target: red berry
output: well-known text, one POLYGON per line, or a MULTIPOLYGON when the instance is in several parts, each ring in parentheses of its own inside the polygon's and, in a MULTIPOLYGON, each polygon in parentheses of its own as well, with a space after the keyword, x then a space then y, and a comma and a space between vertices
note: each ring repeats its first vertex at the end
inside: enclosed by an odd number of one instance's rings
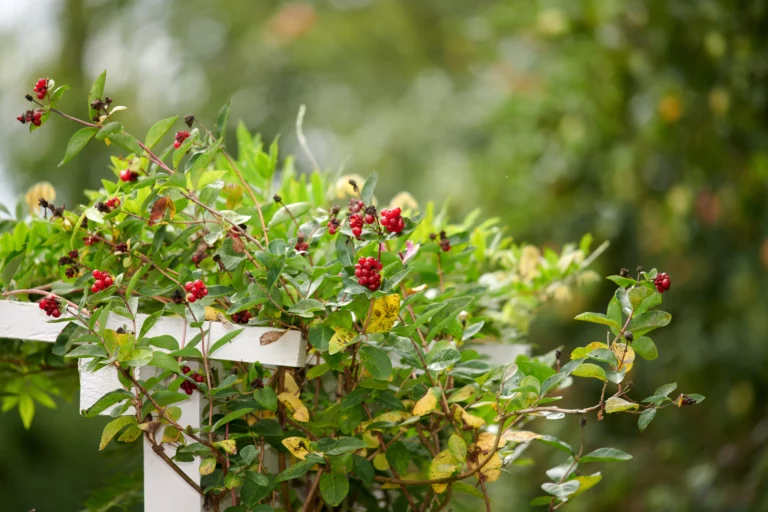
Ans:
POLYGON ((204 297, 208 295, 208 289, 206 288, 202 288, 204 289, 200 290, 199 295, 200 297, 204 297))
POLYGON ((194 303, 197 299, 196 295, 192 293, 188 293, 187 296, 187 301, 190 303, 194 303))
POLYGON ((96 292, 100 291, 98 287, 94 284, 91 288, 92 293, 98 293, 96 292))
POLYGON ((189 366, 186 365, 181 368, 182 373, 186 374, 190 372, 191 370, 189 366))
POLYGON ((199 290, 203 288, 204 287, 204 283, 199 279, 196 279, 193 284, 195 289, 199 290))
POLYGON ((194 284, 191 282, 186 282, 185 285, 185 289, 187 292, 191 292, 194 288, 194 284))
POLYGON ((375 222, 375 218, 374 215, 370 214, 366 214, 365 219, 366 224, 372 224, 375 222))
POLYGON ((113 278, 111 276, 107 275, 103 280, 105 288, 106 287, 111 287, 114 282, 113 278))
POLYGON ((61 313, 59 309, 54 309, 53 311, 52 309, 51 316, 53 316, 55 318, 59 318, 61 313))
POLYGON ((101 271, 97 270, 92 271, 92 275, 95 279, 99 279, 103 276, 102 275, 101 271))
POLYGON ((362 233, 362 229, 358 227, 353 227, 351 231, 352 231, 353 235, 357 237, 360 237, 362 233))

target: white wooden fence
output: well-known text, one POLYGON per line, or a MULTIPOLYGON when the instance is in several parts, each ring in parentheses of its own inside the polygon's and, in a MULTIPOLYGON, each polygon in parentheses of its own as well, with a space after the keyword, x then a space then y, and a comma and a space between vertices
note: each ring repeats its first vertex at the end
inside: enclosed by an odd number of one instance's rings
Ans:
MULTIPOLYGON (((273 329, 258 327, 246 327, 241 334, 215 352, 211 359, 249 363, 258 361, 267 366, 303 367, 306 362, 307 344, 298 331, 273 329), (277 341, 262 344, 262 335, 273 332, 283 333, 277 341)), ((193 489, 154 452, 149 442, 144 438, 144 484, 145 512, 204 512, 202 497, 193 489)), ((49 319, 36 303, 25 303, 0 300, 0 338, 54 343, 63 327, 63 323, 50 323, 49 319)), ((95 372, 87 372, 81 359, 80 372, 80 410, 87 409, 106 393, 122 387, 114 367, 107 367, 95 372)), ((188 326, 182 318, 163 317, 148 331, 147 336, 169 335, 178 340, 193 338, 199 331, 188 326)), ((515 361, 517 355, 528 352, 525 345, 475 344, 470 348, 490 357, 495 364, 515 361)), ((203 402, 199 393, 193 393, 188 400, 175 404, 182 410, 179 425, 201 428, 203 402)), ((210 339, 217 340, 232 329, 241 327, 218 322, 206 322, 211 334, 210 339)), ((195 482, 200 483, 199 462, 178 462, 178 466, 195 482)), ((113 313, 107 321, 107 326, 114 329, 124 325, 132 325, 131 320, 113 313)), ((141 379, 149 378, 154 368, 144 367, 142 371, 141 379)), ((139 331, 147 315, 139 314, 136 320, 139 331)), ((171 458, 175 453, 172 448, 166 447, 171 458)), ((101 414, 109 414, 110 408, 101 414)))

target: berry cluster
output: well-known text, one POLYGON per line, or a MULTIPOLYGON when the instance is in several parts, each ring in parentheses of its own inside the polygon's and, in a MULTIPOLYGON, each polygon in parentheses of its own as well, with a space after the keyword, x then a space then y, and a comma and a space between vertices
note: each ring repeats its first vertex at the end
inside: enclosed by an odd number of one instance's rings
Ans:
POLYGON ((114 252, 119 253, 127 253, 129 249, 128 248, 128 244, 125 242, 120 242, 115 244, 114 248, 114 252))
POLYGON ((451 250, 451 246, 450 241, 446 235, 445 231, 441 231, 440 234, 440 242, 439 242, 441 249, 445 252, 447 252, 451 250))
POLYGON ((400 233, 404 228, 404 221, 401 215, 401 209, 397 207, 392 209, 385 209, 381 211, 381 223, 389 233, 400 233))
POLYGON ((240 324, 248 324, 252 316, 249 311, 243 311, 232 314, 231 318, 233 323, 240 324))
POLYGON ((79 254, 77 250, 74 250, 69 252, 67 256, 59 258, 58 262, 59 266, 65 266, 69 265, 65 272, 67 277, 71 279, 77 275, 79 269, 78 264, 78 258, 79 254))
POLYGON ((190 137, 190 132, 186 131, 180 131, 176 133, 175 137, 174 148, 178 149, 186 139, 190 137))
POLYGON ((37 98, 41 100, 44 99, 48 91, 49 79, 47 78, 40 78, 37 82, 33 89, 37 96, 37 98))
POLYGON ((95 293, 99 292, 111 286, 114 282, 113 278, 106 272, 95 270, 92 273, 92 275, 96 280, 94 284, 92 285, 91 290, 94 294, 95 293))
POLYGON ((350 199, 348 207, 350 213, 356 214, 363 210, 365 206, 364 202, 361 199, 350 199))
POLYGON ((60 304, 57 298, 53 295, 49 295, 43 299, 39 302, 39 308, 45 311, 47 315, 55 318, 59 318, 61 314, 60 308, 60 304))
POLYGON ((334 235, 338 230, 340 226, 340 223, 337 217, 333 216, 335 217, 331 217, 327 225, 329 234, 334 235))
POLYGON ((119 175, 120 180, 124 182, 133 182, 138 181, 139 173, 126 169, 121 171, 119 175))
POLYGON ((659 293, 663 293, 669 290, 671 285, 670 277, 665 273, 658 273, 654 280, 654 284, 656 288, 659 293))
POLYGON ((373 257, 361 257, 355 267, 355 275, 358 279, 358 284, 366 287, 373 291, 377 291, 381 284, 381 277, 380 272, 382 269, 382 264, 373 257))
POLYGON ((375 223, 376 221, 376 208, 373 206, 368 206, 370 207, 366 208, 365 213, 364 220, 366 224, 370 225, 375 223))
POLYGON ((16 119, 23 124, 29 123, 35 126, 40 126, 42 122, 42 111, 38 109, 34 110, 36 111, 28 110, 16 119))
POLYGON ((185 289, 187 293, 187 300, 189 303, 193 303, 197 300, 202 298, 208 295, 208 290, 204 283, 199 279, 198 279, 193 282, 191 281, 185 283, 185 289))
MULTIPOLYGON (((193 391, 198 388, 195 384, 187 380, 184 380, 181 385, 181 389, 188 395, 192 395, 193 391)), ((203 376, 196 372, 188 376, 197 383, 201 383, 205 380, 203 376)), ((182 371, 185 375, 190 374, 191 370, 188 366, 182 366, 182 371)))
POLYGON ((90 246, 95 244, 99 240, 98 237, 91 235, 84 237, 83 241, 85 246, 90 246))
POLYGON ((108 199, 104 204, 111 210, 113 210, 119 206, 120 206, 121 202, 119 198, 115 197, 108 199))
POLYGON ((359 214, 355 213, 349 216, 349 224, 352 232, 355 237, 359 237, 361 236, 364 223, 363 217, 359 214))
POLYGON ((305 240, 304 235, 300 233, 298 237, 297 241, 295 245, 295 249, 298 253, 303 254, 304 254, 308 251, 309 247, 309 243, 305 240))

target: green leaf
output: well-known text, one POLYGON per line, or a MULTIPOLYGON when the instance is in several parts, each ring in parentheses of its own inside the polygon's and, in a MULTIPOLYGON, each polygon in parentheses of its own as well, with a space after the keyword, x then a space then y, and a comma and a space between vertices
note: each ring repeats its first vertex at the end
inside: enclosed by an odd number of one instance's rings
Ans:
POLYGON ((648 288, 644 286, 636 286, 628 290, 628 298, 631 306, 633 310, 638 308, 639 305, 647 298, 654 293, 648 288))
POLYGON ((299 202, 297 203, 289 204, 285 206, 281 206, 275 213, 268 223, 268 227, 270 228, 292 220, 292 216, 298 220, 298 218, 309 210, 310 206, 309 202, 299 202))
POLYGON ((578 368, 572 372, 572 375, 580 377, 593 378, 600 379, 598 380, 606 381, 606 375, 605 370, 601 367, 597 365, 589 363, 584 363, 578 368))
POLYGON ((677 388, 677 382, 666 384, 661 386, 656 389, 653 395, 656 396, 667 396, 673 391, 677 388))
POLYGON ((65 357, 72 358, 82 358, 103 357, 107 357, 107 354, 103 347, 92 343, 86 343, 78 346, 74 349, 68 353, 67 353, 65 357))
POLYGON ((329 448, 325 450, 325 454, 333 456, 355 451, 365 448, 366 446, 364 441, 355 437, 341 437, 332 444, 329 448))
POLYGON ((308 457, 306 460, 300 461, 278 474, 274 481, 277 483, 293 479, 302 476, 310 470, 317 462, 316 460, 308 457))
POLYGON ((241 333, 244 331, 244 327, 240 329, 237 329, 229 332, 223 336, 213 344, 209 351, 209 356, 227 343, 231 341, 241 333))
POLYGON ((654 329, 668 325, 671 320, 671 314, 663 311, 647 311, 633 318, 629 326, 629 330, 633 332, 636 336, 644 334, 654 329))
POLYGON ((618 397, 612 397, 606 400, 605 410, 608 414, 630 410, 637 410, 640 406, 636 403, 630 402, 618 397))
POLYGON ((123 125, 118 122, 110 122, 102 127, 95 136, 95 140, 104 140, 108 136, 112 134, 119 133, 123 132, 123 125))
POLYGON ((121 416, 106 425, 102 433, 101 441, 99 445, 99 451, 103 450, 121 429, 129 425, 134 425, 138 422, 134 416, 121 416))
POLYGON ((68 143, 63 160, 59 163, 59 167, 65 164, 74 158, 87 144, 95 135, 99 129, 95 127, 87 127, 75 132, 68 143))
POLYGON ((222 426, 234 420, 242 417, 249 413, 253 412, 256 409, 252 408, 242 408, 237 410, 226 415, 215 423, 211 429, 211 432, 215 432, 222 426))
POLYGON ((638 428, 640 432, 644 432, 648 425, 652 422, 655 417, 657 412, 656 408, 648 408, 641 413, 638 419, 638 428))
POLYGON ((74 340, 72 338, 73 334, 77 331, 77 326, 74 322, 67 324, 67 325, 57 337, 52 350, 53 354, 60 356, 64 356, 69 350, 74 340))
POLYGON ((5 286, 9 286, 12 280, 25 258, 26 248, 26 243, 22 249, 23 250, 12 252, 6 259, 2 273, 2 281, 5 286))
POLYGON ((142 324, 140 329, 139 340, 143 339, 145 335, 146 335, 162 316, 164 310, 159 310, 147 317, 142 324))
POLYGON ((546 492, 557 497, 559 500, 567 500, 569 496, 578 491, 580 484, 577 480, 571 480, 560 484, 550 483, 545 483, 540 486, 546 492))
POLYGON ((24 428, 28 430, 31 426, 35 411, 35 406, 33 398, 27 394, 21 394, 18 399, 18 406, 19 412, 24 428))
POLYGON ((607 462, 631 460, 633 456, 621 450, 613 448, 600 448, 578 459, 581 463, 592 462, 607 462))
POLYGON ((227 171, 219 171, 213 170, 204 172, 200 177, 197 184, 197 189, 202 189, 206 186, 217 181, 222 178, 227 174, 227 171))
POLYGON ((520 371, 527 375, 533 376, 535 378, 541 383, 556 373, 554 369, 540 362, 528 359, 521 355, 516 362, 520 371))
POLYGON ((658 356, 658 350, 651 338, 643 336, 635 339, 631 346, 634 350, 636 354, 646 360, 655 360, 658 356))
POLYGON ((55 89, 51 96, 51 106, 53 109, 61 99, 66 91, 70 90, 70 86, 64 85, 55 89))
POLYGON ((322 363, 309 369, 306 376, 308 380, 313 380, 311 379, 317 378, 325 374, 330 368, 327 363, 322 363))
POLYGON ((147 338, 147 343, 153 346, 167 350, 172 351, 176 351, 180 348, 176 339, 169 335, 162 335, 157 337, 147 338))
POLYGON ((147 134, 145 140, 145 146, 151 150, 172 127, 177 120, 178 116, 172 117, 158 121, 152 125, 147 134))
POLYGON ((449 438, 448 443, 448 449, 455 459, 462 462, 466 460, 467 452, 467 445, 464 439, 460 435, 456 434, 452 434, 449 438))
POLYGON ((361 191, 361 198, 365 205, 371 205, 374 193, 375 188, 377 184, 378 178, 378 174, 374 171, 366 180, 361 191))
POLYGON ((451 343, 443 341, 444 342, 438 342, 429 352, 426 357, 427 369, 434 371, 438 371, 443 370, 461 360, 461 355, 455 347, 451 343))
POLYGON ((537 441, 550 446, 566 452, 572 455, 575 455, 575 452, 571 446, 563 441, 553 436, 549 435, 544 435, 544 436, 536 438, 537 441))
POLYGON ((610 280, 620 287, 624 287, 633 286, 636 284, 636 280, 632 278, 627 278, 616 275, 612 275, 605 278, 610 280))
POLYGON ((94 404, 89 408, 80 412, 85 417, 95 417, 108 408, 122 401, 135 398, 133 394, 123 389, 117 389, 104 395, 94 404))
POLYGON ((369 487, 372 485, 375 475, 375 471, 371 463, 365 458, 361 456, 353 454, 353 473, 358 476, 365 485, 369 487))
POLYGON ((276 411, 278 401, 277 396, 274 390, 270 387, 265 387, 262 389, 258 389, 254 391, 254 398, 257 403, 265 410, 276 411))
POLYGON ((404 444, 398 441, 396 441, 387 446, 385 454, 390 466, 400 473, 404 473, 407 472, 411 457, 410 453, 404 444))
POLYGON ((618 323, 604 315, 600 313, 593 313, 589 312, 577 315, 574 319, 577 320, 600 324, 605 325, 618 329, 622 328, 618 324, 618 323))
POLYGON ((323 500, 329 505, 335 507, 341 503, 349 492, 349 486, 348 477, 340 472, 332 471, 332 472, 322 474, 320 481, 320 489, 323 500))
POLYGON ((256 458, 257 454, 256 446, 252 445, 246 445, 241 451, 240 449, 239 455, 243 461, 246 465, 250 465, 252 461, 256 458))
POLYGON ((313 299, 304 299, 297 302, 289 308, 288 312, 306 318, 311 318, 314 316, 313 312, 318 312, 325 311, 325 305, 320 301, 313 299))
POLYGON ((141 155, 143 151, 138 142, 136 138, 132 136, 125 133, 116 133, 118 134, 113 134, 108 137, 110 141, 115 143, 129 151, 137 155, 141 155))
POLYGON ((107 71, 105 69, 97 78, 93 84, 88 95, 88 103, 89 121, 95 117, 100 115, 100 112, 92 108, 91 105, 95 100, 102 98, 105 85, 107 71))
POLYGON ((392 363, 387 353, 381 349, 370 345, 365 345, 360 348, 359 353, 362 364, 366 368, 373 378, 378 379, 385 380, 390 377, 392 370, 392 363))
POLYGON ((153 352, 151 361, 149 363, 150 366, 152 366, 171 371, 175 373, 180 373, 180 369, 179 364, 176 359, 164 352, 163 352, 157 350, 153 352))
POLYGON ((223 105, 218 114, 216 123, 215 128, 215 137, 218 139, 223 139, 226 133, 226 129, 231 107, 231 99, 224 105, 223 105))

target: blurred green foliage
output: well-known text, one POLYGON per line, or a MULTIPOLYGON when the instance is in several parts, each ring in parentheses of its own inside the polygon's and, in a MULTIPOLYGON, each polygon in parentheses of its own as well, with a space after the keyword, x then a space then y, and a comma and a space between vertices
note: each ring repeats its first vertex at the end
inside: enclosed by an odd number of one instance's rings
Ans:
MULTIPOLYGON (((332 0, 313 2, 170 0, 71 0, 5 9, 0 33, 5 127, 0 138, 2 171, 18 192, 43 177, 51 181, 67 203, 77 202, 82 188, 95 185, 107 166, 107 152, 89 147, 77 165, 56 169, 71 132, 50 125, 32 135, 12 123, 10 108, 27 109, 23 96, 41 75, 74 85, 61 107, 82 114, 85 106, 76 102, 103 68, 110 68, 110 97, 133 108, 124 113, 124 125, 142 134, 154 119, 190 112, 211 125, 219 107, 232 95, 234 112, 268 140, 281 133, 285 152, 299 154, 293 126, 300 103, 308 106, 304 129, 321 166, 364 174, 380 171, 379 193, 385 197, 407 188, 421 201, 452 197, 451 207, 460 214, 481 205, 487 215, 501 215, 519 240, 558 245, 588 231, 613 245, 600 260, 603 275, 645 261, 674 276, 667 307, 676 320, 656 341, 664 348, 653 380, 638 372, 636 383, 676 381, 709 397, 703 406, 659 417, 640 438, 635 460, 608 474, 599 492, 572 504, 570 510, 688 511, 761 510, 768 508, 768 414, 763 397, 768 390, 768 293, 768 212, 765 182, 768 175, 768 47, 768 4, 761 2, 630 0, 490 1, 424 0, 420 1, 332 0)), ((44 416, 24 435, 15 415, 0 416, 0 489, 13 488, 7 510, 21 510, 53 471, 70 491, 52 492, 48 508, 39 502, 36 510, 74 510, 97 481, 86 481, 56 449, 33 454, 8 447, 43 445, 46 436, 44 416)), ((534 325, 529 339, 544 349, 573 348, 590 338, 564 338, 569 314, 603 302, 612 288, 608 282, 590 298, 578 297, 571 308, 546 311, 534 325)), ((543 467, 514 468, 507 487, 497 486, 496 501, 511 510, 525 509, 543 467)), ((587 436, 611 435, 617 448, 638 435, 633 420, 602 425, 590 420, 587 436)), ((83 468, 106 464, 93 447, 93 432, 72 428, 83 468)), ((75 406, 65 406, 45 416, 60 423, 80 424, 75 406)), ((299 158, 298 167, 309 170, 309 161, 299 158)))

